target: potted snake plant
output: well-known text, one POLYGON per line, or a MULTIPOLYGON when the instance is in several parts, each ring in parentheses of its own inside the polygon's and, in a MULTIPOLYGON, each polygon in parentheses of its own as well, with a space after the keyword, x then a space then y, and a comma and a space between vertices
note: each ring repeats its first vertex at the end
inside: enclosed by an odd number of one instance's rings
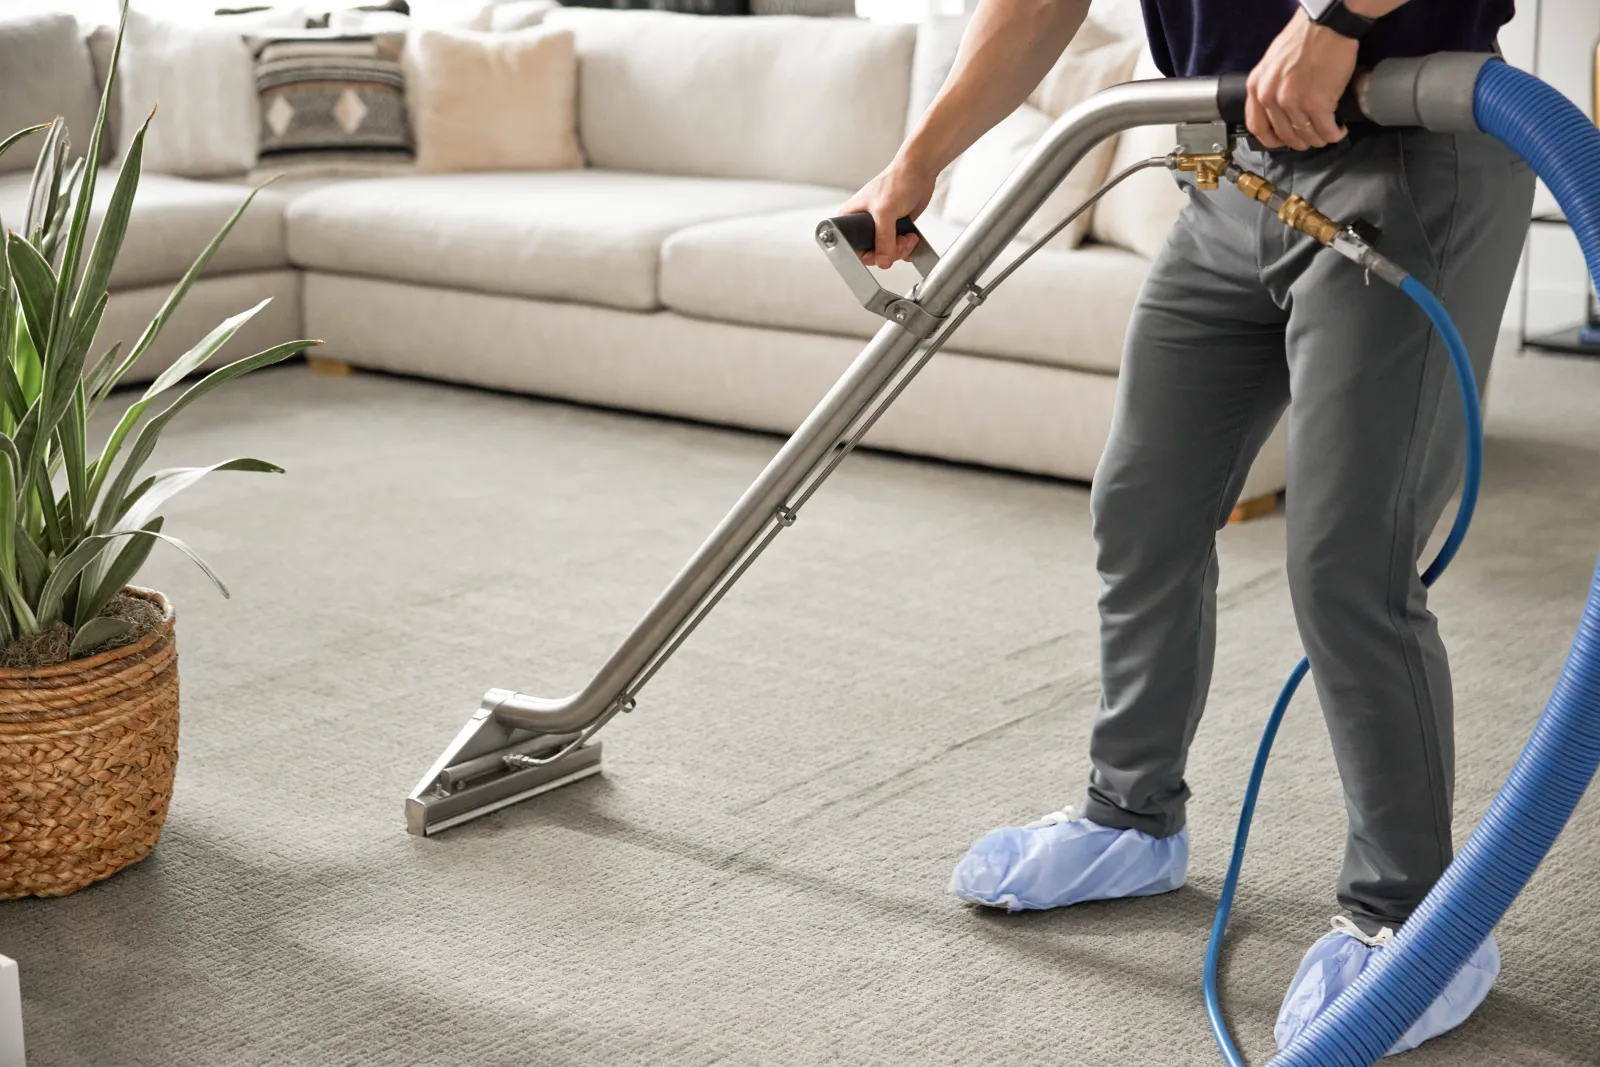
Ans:
POLYGON ((282 472, 273 464, 251 458, 143 473, 163 430, 184 408, 231 379, 289 357, 315 342, 291 340, 191 379, 264 303, 225 320, 152 381, 125 409, 101 445, 90 448, 89 419, 145 353, 256 193, 252 191, 171 292, 155 317, 125 352, 118 343, 89 357, 108 298, 107 285, 131 216, 149 118, 131 139, 93 241, 87 239, 98 170, 83 161, 99 159, 122 41, 121 26, 88 147, 75 161, 61 118, 0 139, 0 154, 31 133, 45 131, 23 219, 0 220, 5 242, 0 260, 0 898, 70 893, 145 857, 159 838, 171 793, 177 751, 178 687, 173 608, 164 595, 132 585, 155 545, 162 541, 193 559, 227 596, 221 581, 188 546, 165 531, 161 508, 174 495, 214 471, 282 472))

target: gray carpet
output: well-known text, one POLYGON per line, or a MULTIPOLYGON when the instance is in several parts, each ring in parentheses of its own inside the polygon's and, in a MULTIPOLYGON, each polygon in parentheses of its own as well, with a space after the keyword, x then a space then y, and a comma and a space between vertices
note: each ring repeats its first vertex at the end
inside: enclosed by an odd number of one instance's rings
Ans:
MULTIPOLYGON (((1199 994, 1202 952, 1258 727, 1298 649, 1282 575, 1282 514, 1225 532, 1217 685, 1191 761, 1193 858, 1188 887, 1164 898, 1013 917, 969 910, 943 893, 950 866, 976 835, 1078 799, 1096 693, 1095 589, 1084 488, 876 455, 852 459, 645 693, 638 712, 607 729, 607 775, 424 842, 402 832, 401 798, 491 685, 556 696, 579 685, 773 452, 774 439, 369 376, 330 381, 293 366, 245 382, 182 417, 159 460, 189 463, 249 453, 282 462, 287 476, 220 475, 179 501, 170 521, 234 586, 226 603, 176 554, 159 554, 149 578, 176 598, 183 650, 184 726, 178 788, 162 845, 144 864, 68 899, 0 904, 0 951, 20 959, 31 1067, 94 1065, 997 1065, 1216 1064, 1199 994)), ((1457 666, 1462 837, 1487 805, 1543 704, 1572 634, 1600 541, 1600 365, 1506 358, 1493 386, 1487 487, 1475 535, 1435 599, 1457 666)), ((1590 1065, 1600 1061, 1600 810, 1590 799, 1500 931, 1505 973, 1486 1006, 1460 1031, 1406 1057, 1408 1064, 1590 1065)), ((1226 1005, 1248 1058, 1266 1060, 1276 1006, 1300 956, 1330 917, 1345 820, 1323 725, 1309 695, 1294 707, 1266 784, 1225 974, 1226 1005)))

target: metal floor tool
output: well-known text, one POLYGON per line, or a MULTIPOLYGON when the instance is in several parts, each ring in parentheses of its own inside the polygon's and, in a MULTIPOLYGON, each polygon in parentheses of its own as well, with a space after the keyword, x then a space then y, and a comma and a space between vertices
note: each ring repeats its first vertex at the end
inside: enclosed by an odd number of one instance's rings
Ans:
MULTIPOLYGON (((585 686, 567 697, 552 700, 495 688, 406 798, 406 825, 411 834, 428 835, 600 771, 600 744, 592 739, 616 714, 633 710, 639 692, 777 535, 794 523, 805 504, 964 319, 1028 257, 1117 182, 1148 165, 1194 172, 1198 188, 1214 189, 1242 129, 1245 77, 1227 76, 1130 82, 1097 93, 1061 116, 941 258, 922 237, 911 261, 923 277, 910 293, 900 297, 881 288, 856 255, 874 247, 874 222, 864 214, 824 220, 815 238, 859 301, 887 321, 585 686), (1176 124, 1177 150, 1125 169, 983 286, 979 282, 1068 173, 1100 141, 1134 126, 1176 124)), ((1442 55, 1422 60, 1390 60, 1356 80, 1339 114, 1399 126, 1420 107, 1458 107, 1460 62, 1485 58, 1442 55)), ((899 233, 917 232, 910 219, 900 219, 899 233)))

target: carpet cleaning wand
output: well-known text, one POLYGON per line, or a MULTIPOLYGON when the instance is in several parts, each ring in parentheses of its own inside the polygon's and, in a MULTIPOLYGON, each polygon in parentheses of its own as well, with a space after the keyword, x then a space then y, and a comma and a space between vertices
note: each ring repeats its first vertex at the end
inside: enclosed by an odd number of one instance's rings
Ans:
MULTIPOLYGON (((942 257, 922 240, 913 261, 923 279, 908 295, 882 291, 855 255, 873 247, 871 219, 850 217, 820 222, 816 238, 863 305, 886 319, 879 331, 588 682, 565 698, 543 698, 494 689, 406 798, 407 829, 426 835, 599 771, 598 729, 634 707, 638 693, 779 533, 795 524, 803 506, 969 313, 1043 243, 1036 243, 986 285, 978 284, 1062 180, 1097 143, 1129 127, 1177 123, 1181 150, 1128 167, 1114 182, 1143 167, 1185 164, 1214 186, 1223 176, 1382 280, 1399 286, 1428 314, 1447 341, 1468 408, 1469 431, 1478 426, 1475 389, 1460 339, 1437 299, 1373 249, 1373 234, 1334 222, 1247 172, 1229 170, 1230 145, 1244 127, 1245 75, 1125 83, 1097 94, 1062 115, 942 257)), ((1279 1067, 1371 1067, 1421 1015, 1493 929, 1543 859, 1600 766, 1600 576, 1597 572, 1577 635, 1552 697, 1514 769, 1476 830, 1424 902, 1349 989, 1270 1062, 1279 1067)), ((1600 277, 1600 131, 1561 93, 1491 55, 1449 54, 1385 61, 1356 80, 1351 99, 1361 118, 1384 126, 1494 135, 1520 154, 1551 189, 1584 250, 1592 277, 1600 277)), ((1207 959, 1208 1008, 1225 1058, 1240 1064, 1215 1000, 1216 965, 1256 796, 1277 725, 1308 665, 1301 661, 1272 711, 1248 786, 1233 858, 1207 959)), ((1431 583, 1458 547, 1475 498, 1482 437, 1472 434, 1462 508, 1443 550, 1423 575, 1431 583)))

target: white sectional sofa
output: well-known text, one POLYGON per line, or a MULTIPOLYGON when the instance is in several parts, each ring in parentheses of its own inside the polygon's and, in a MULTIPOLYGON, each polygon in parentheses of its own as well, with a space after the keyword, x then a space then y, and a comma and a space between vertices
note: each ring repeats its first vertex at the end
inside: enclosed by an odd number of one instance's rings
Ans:
MULTIPOLYGON (((776 432, 793 430, 880 323, 856 304, 812 241, 812 228, 891 158, 907 126, 917 28, 841 19, 769 18, 724 19, 566 9, 548 18, 575 31, 579 57, 578 131, 589 165, 578 171, 451 174, 286 182, 262 192, 146 368, 150 374, 222 317, 271 294, 275 300, 235 351, 299 335, 325 339, 320 355, 355 366, 776 432)), ((975 315, 875 428, 868 443, 905 452, 1081 480, 1091 477, 1108 431, 1123 335, 1149 260, 1132 248, 1090 241, 1070 251, 1043 250, 975 315)), ((239 184, 146 175, 101 335, 131 338, 242 195, 239 184)), ((1173 211, 1171 194, 1111 197, 1095 210, 1155 214, 1097 230, 1159 230, 1173 211)), ((1245 496, 1269 495, 1283 486, 1282 442, 1274 442, 1255 466, 1245 496)), ((28 173, 0 173, 0 219, 19 219, 28 173)), ((936 247, 946 245, 960 227, 932 213, 921 224, 936 247)), ((884 283, 907 289, 915 275, 902 263, 884 283)))

